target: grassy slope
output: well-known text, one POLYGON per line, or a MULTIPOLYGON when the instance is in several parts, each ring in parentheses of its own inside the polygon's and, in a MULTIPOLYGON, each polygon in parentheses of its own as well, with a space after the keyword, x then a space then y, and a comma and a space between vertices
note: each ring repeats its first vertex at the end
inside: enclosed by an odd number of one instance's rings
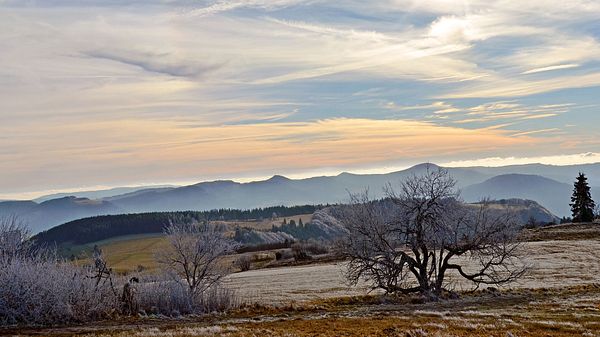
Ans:
MULTIPOLYGON (((117 272, 123 273, 136 270, 138 266, 142 266, 147 270, 152 270, 158 267, 154 259, 154 255, 156 251, 166 246, 165 238, 160 234, 140 234, 138 235, 132 235, 116 237, 83 245, 66 247, 62 250, 64 256, 76 255, 80 260, 79 263, 90 263, 89 258, 93 249, 94 245, 98 245, 102 250, 110 266, 117 272)), ((280 225, 284 218, 277 218, 273 220, 269 219, 265 220, 249 221, 228 221, 214 222, 227 224, 233 227, 248 227, 262 230, 271 229, 271 225, 280 225)), ((290 217, 286 217, 287 221, 294 220, 298 222, 300 217, 304 223, 309 222, 312 217, 312 213, 290 217)))
POLYGON ((522 234, 523 240, 528 241, 566 240, 575 240, 596 239, 600 238, 600 223, 582 223, 580 224, 563 224, 533 229, 525 230, 522 234))
POLYGON ((154 259, 154 254, 162 247, 166 247, 166 242, 164 236, 160 234, 143 234, 139 235, 135 235, 119 237, 74 247, 72 249, 77 255, 79 259, 77 263, 90 263, 90 257, 92 253, 93 246, 96 245, 101 248, 106 258, 108 263, 116 272, 123 273, 136 270, 140 266, 150 270, 155 269, 157 265, 154 259))

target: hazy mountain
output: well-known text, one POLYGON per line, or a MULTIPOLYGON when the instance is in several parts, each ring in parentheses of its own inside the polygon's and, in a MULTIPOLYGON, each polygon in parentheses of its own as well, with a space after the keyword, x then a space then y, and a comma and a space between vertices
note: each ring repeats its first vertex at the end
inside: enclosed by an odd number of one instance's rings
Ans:
MULTIPOLYGON (((484 198, 498 199, 517 198, 535 200, 552 212, 560 216, 570 216, 570 198, 573 188, 571 184, 563 183, 544 177, 537 175, 515 174, 498 175, 479 184, 474 184, 463 189, 462 196, 467 202, 475 202, 484 198)), ((600 196, 600 188, 592 188, 592 195, 600 196)))
POLYGON ((155 189, 168 188, 172 188, 176 186, 170 185, 157 185, 155 186, 124 187, 120 187, 102 190, 85 191, 60 193, 45 195, 33 200, 38 203, 50 200, 55 199, 71 196, 82 198, 95 199, 99 199, 136 192, 141 191, 155 189))
POLYGON ((0 202, 0 215, 15 215, 28 224, 31 230, 35 233, 72 220, 91 216, 124 213, 124 210, 104 200, 93 200, 85 198, 66 197, 38 203, 31 201, 16 201, 0 202))
MULTIPOLYGON (((406 170, 385 174, 375 174, 363 175, 344 173, 334 176, 326 176, 295 180, 277 175, 267 180, 245 183, 240 183, 228 180, 222 181, 205 182, 189 186, 170 189, 155 190, 117 196, 105 199, 130 212, 153 211, 201 210, 215 208, 250 208, 277 205, 313 204, 326 203, 336 203, 348 200, 349 192, 358 192, 368 189, 371 196, 376 197, 383 197, 383 189, 389 183, 394 186, 410 175, 424 172, 427 168, 436 169, 434 164, 421 164, 406 170)), ((468 169, 450 168, 450 173, 458 180, 461 187, 470 184, 484 181, 488 176, 468 169)))
POLYGON ((596 186, 600 187, 600 163, 596 163, 594 164, 588 164, 561 166, 538 164, 515 165, 499 167, 469 167, 469 169, 490 177, 499 175, 512 174, 524 174, 541 176, 555 180, 562 183, 566 183, 572 185, 579 172, 585 173, 591 186, 596 186))
MULTIPOLYGON (((322 204, 348 201, 348 194, 368 190, 371 197, 377 198, 383 196, 383 188, 388 184, 395 186, 409 175, 422 173, 427 169, 437 169, 434 164, 421 164, 405 170, 384 174, 360 174, 342 173, 336 176, 324 176, 301 179, 291 179, 277 175, 267 180, 243 183, 226 180, 206 182, 180 187, 158 187, 137 189, 123 188, 101 191, 80 192, 89 195, 110 195, 102 198, 59 198, 38 203, 30 201, 16 202, 0 202, 0 215, 14 213, 26 216, 36 231, 49 228, 54 225, 86 216, 109 214, 189 210, 205 210, 219 208, 246 209, 278 205, 322 204), (127 192, 122 194, 113 195, 118 192, 127 192)), ((484 167, 462 168, 448 168, 450 174, 455 177, 466 201, 475 202, 484 197, 495 199, 517 198, 535 200, 555 214, 561 216, 570 215, 569 205, 572 188, 572 182, 579 171, 587 173, 591 186, 600 186, 600 164, 568 166, 556 166, 533 164, 495 168, 484 167)), ((592 188, 593 197, 600 198, 600 188, 592 188)))

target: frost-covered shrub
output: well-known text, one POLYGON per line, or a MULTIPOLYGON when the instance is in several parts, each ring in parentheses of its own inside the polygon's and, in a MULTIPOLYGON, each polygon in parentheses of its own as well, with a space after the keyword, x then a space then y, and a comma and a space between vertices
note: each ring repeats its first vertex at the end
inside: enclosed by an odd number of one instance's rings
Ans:
POLYGON ((137 286, 137 297, 140 310, 150 314, 159 314, 170 315, 176 311, 182 314, 188 314, 193 313, 194 306, 188 293, 188 289, 182 283, 174 281, 172 278, 161 275, 150 275, 137 286))
POLYGON ((0 324, 41 324, 45 325, 88 320, 106 317, 115 312, 118 307, 118 300, 109 284, 97 284, 94 280, 88 277, 88 271, 84 268, 58 262, 52 259, 36 258, 16 259, 4 266, 0 272, 0 324))
POLYGON ((112 284, 100 279, 93 279, 93 269, 65 263, 57 258, 54 251, 35 247, 29 239, 29 230, 17 217, 0 217, 0 325, 13 324, 36 324, 47 325, 78 321, 85 321, 110 316, 119 309, 117 293, 112 284))
POLYGON ((197 308, 206 313, 211 312, 222 312, 234 308, 238 307, 242 304, 240 298, 236 295, 234 291, 230 289, 218 286, 214 286, 204 292, 198 299, 197 304, 197 308))
POLYGON ((199 314, 213 312, 221 312, 239 306, 240 302, 233 291, 216 285, 214 285, 200 293, 195 295, 190 295, 188 286, 182 282, 175 281, 170 275, 165 274, 161 275, 152 275, 147 277, 138 287, 138 298, 140 310, 150 314, 161 314, 170 316, 174 316, 190 314, 199 314))
POLYGON ((198 234, 195 241, 188 241, 184 236, 178 237, 181 244, 178 248, 203 248, 205 255, 193 250, 180 250, 199 257, 193 264, 201 272, 185 279, 180 276, 178 268, 172 268, 169 274, 148 277, 140 283, 138 277, 132 277, 129 282, 125 282, 124 278, 116 279, 98 247, 94 249, 94 265, 87 267, 77 266, 58 259, 52 250, 33 249, 26 228, 12 218, 7 221, 0 220, 0 325, 16 324, 25 325, 51 325, 75 322, 82 322, 111 317, 116 314, 134 314, 138 311, 175 316, 226 310, 238 304, 233 292, 219 287, 219 282, 224 275, 217 260, 233 246, 221 246, 230 243, 220 235, 210 236, 208 232, 191 233, 198 234), (211 238, 210 245, 201 239, 211 238), (199 258, 207 258, 208 262, 199 258))

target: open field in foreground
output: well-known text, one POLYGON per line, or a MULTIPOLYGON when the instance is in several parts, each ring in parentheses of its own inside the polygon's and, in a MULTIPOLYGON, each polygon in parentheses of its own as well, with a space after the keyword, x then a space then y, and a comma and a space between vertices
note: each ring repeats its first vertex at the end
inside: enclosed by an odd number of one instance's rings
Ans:
MULTIPOLYGON (((97 323, 90 325, 60 328, 0 330, 0 334, 27 336, 60 336, 113 337, 136 336, 142 337, 201 336, 323 336, 441 336, 600 336, 600 240, 562 240, 526 243, 524 248, 532 269, 529 275, 509 289, 485 289, 473 292, 463 291, 460 298, 426 303, 416 296, 387 297, 375 294, 368 295, 364 285, 354 288, 345 285, 342 273, 343 263, 266 269, 233 274, 228 277, 226 284, 237 291, 240 296, 248 305, 227 314, 180 318, 150 316, 97 323)), ((465 285, 457 282, 456 287, 466 289, 465 285)))
MULTIPOLYGON (((292 302, 302 302, 333 297, 363 295, 367 294, 368 290, 365 286, 351 287, 347 285, 343 276, 343 262, 337 263, 255 270, 232 274, 226 279, 226 285, 235 290, 243 297, 263 304, 276 305, 282 305, 292 302)), ((554 241, 527 242, 523 244, 524 254, 532 270, 518 282, 508 285, 513 288, 527 288, 556 287, 596 283, 600 283, 600 240, 562 240, 554 241)), ((456 290, 472 290, 471 285, 464 282, 459 278, 455 278, 456 282, 453 285, 456 290)))
POLYGON ((343 336, 437 336, 441 337, 464 336, 600 336, 600 285, 562 287, 557 289, 515 290, 501 292, 485 291, 462 295, 460 299, 428 303, 419 303, 412 297, 384 298, 376 296, 369 296, 321 301, 276 309, 260 306, 242 308, 225 316, 219 315, 180 319, 159 318, 135 319, 118 322, 100 322, 93 326, 5 331, 6 335, 16 331, 21 336, 53 336, 124 337, 129 336, 150 337, 227 336, 235 337, 248 336, 320 336, 324 337, 343 336))

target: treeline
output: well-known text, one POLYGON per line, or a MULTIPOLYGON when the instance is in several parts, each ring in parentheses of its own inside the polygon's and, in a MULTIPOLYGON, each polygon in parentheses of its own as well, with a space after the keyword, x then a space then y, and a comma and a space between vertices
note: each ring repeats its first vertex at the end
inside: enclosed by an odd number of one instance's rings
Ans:
POLYGON ((311 214, 325 205, 302 205, 300 206, 275 206, 248 210, 230 209, 221 209, 205 211, 156 212, 131 214, 98 216, 80 219, 69 222, 40 233, 33 237, 37 244, 46 245, 60 245, 64 243, 77 244, 89 243, 125 235, 159 233, 163 232, 164 228, 170 224, 181 223, 181 224, 206 221, 257 220, 278 217, 289 217, 304 214, 311 214))

